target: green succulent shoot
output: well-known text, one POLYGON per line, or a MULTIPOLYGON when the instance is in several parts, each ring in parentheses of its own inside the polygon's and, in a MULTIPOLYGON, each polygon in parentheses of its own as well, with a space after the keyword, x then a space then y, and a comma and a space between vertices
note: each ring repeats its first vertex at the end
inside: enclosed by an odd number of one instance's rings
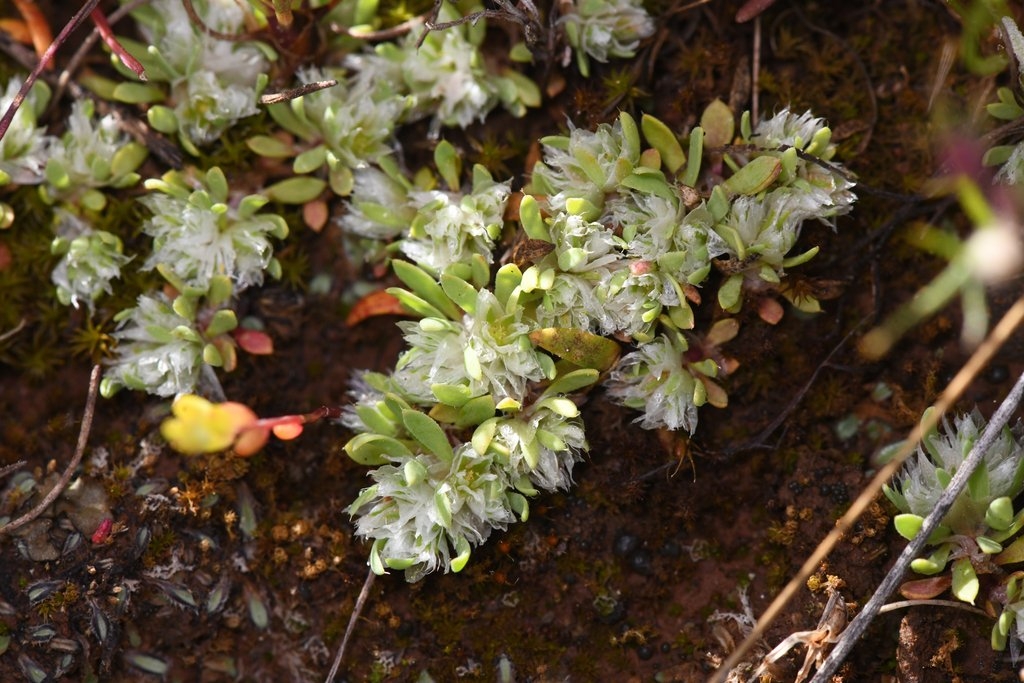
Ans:
MULTIPOLYGON (((987 452, 965 488, 928 541, 934 549, 928 557, 915 560, 910 566, 917 572, 928 575, 939 574, 951 563, 953 593, 958 599, 973 604, 979 592, 978 572, 989 573, 993 558, 1004 551, 1003 544, 1017 534, 1024 525, 1024 511, 1014 511, 1013 499, 1024 490, 1024 427, 1019 424, 1012 429, 1006 428, 987 452)), ((915 458, 908 463, 893 486, 885 486, 885 494, 901 512, 893 519, 897 531, 908 540, 915 537, 929 514, 985 427, 985 421, 978 411, 955 417, 952 423, 944 422, 943 433, 933 430, 924 436, 915 458)))

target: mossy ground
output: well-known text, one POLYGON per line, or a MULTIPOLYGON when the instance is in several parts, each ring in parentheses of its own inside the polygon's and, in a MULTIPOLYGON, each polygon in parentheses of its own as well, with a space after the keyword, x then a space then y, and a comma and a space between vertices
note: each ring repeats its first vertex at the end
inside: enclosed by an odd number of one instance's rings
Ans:
MULTIPOLYGON (((821 225, 806 228, 801 244, 822 246, 820 256, 791 275, 839 292, 816 317, 789 312, 773 327, 746 308, 739 337, 725 349, 741 366, 728 380, 729 409, 702 409, 699 430, 688 444, 638 429, 631 414, 592 392, 584 409, 591 450, 570 493, 534 500, 529 521, 490 539, 459 575, 435 575, 410 586, 398 574, 377 579, 343 670, 348 681, 470 678, 494 681, 499 661, 506 658, 520 681, 702 681, 740 634, 707 621, 714 611, 740 611, 737 589, 744 586, 758 615, 870 478, 874 449, 905 434, 966 358, 958 343, 959 317, 954 308, 917 328, 881 363, 859 357, 853 340, 927 281, 941 265, 902 239, 917 219, 963 224, 948 207, 912 197, 936 171, 944 130, 975 125, 978 100, 994 83, 965 72, 959 63, 937 84, 941 46, 959 37, 959 23, 939 3, 779 3, 762 17, 761 112, 789 105, 827 118, 840 139, 840 157, 861 179, 860 201, 834 232, 821 225), (773 433, 754 441, 813 378, 809 391, 773 433)), ((72 649, 68 680, 142 680, 148 654, 168 664, 167 681, 322 681, 365 576, 367 546, 355 539, 345 508, 368 480, 340 449, 346 436, 338 425, 318 424, 293 443, 274 442, 250 461, 178 457, 153 436, 168 404, 124 393, 99 404, 83 477, 104 488, 115 524, 108 541, 65 545, 75 528, 55 518, 45 534, 60 558, 32 562, 7 538, 0 549, 0 637, 11 636, 0 662, 0 681, 23 680, 27 658, 51 673, 72 649), (47 598, 33 602, 28 593, 42 581, 59 581, 47 598)), ((754 26, 733 23, 738 2, 714 2, 666 17, 633 62, 594 66, 590 81, 554 66, 557 93, 524 121, 499 115, 451 139, 472 159, 521 178, 533 140, 573 122, 584 127, 612 118, 620 108, 653 113, 678 131, 694 125, 704 105, 716 97, 741 109, 749 106, 749 64, 754 26)), ((40 482, 51 467, 61 470, 73 451, 87 384, 89 356, 101 349, 112 322, 70 315, 49 295, 46 212, 27 196, 12 199, 21 219, 0 240, 13 262, 0 268, 0 332, 26 322, 26 327, 0 345, 0 467, 23 459, 40 482)), ((251 295, 248 305, 275 320, 273 357, 246 360, 222 381, 227 395, 269 415, 342 404, 352 369, 389 367, 401 345, 393 318, 375 318, 347 328, 342 294, 355 279, 374 276, 346 259, 336 227, 318 233, 296 230, 282 256, 287 282, 251 295), (329 294, 311 294, 300 285, 323 273, 333 278, 329 294)), ((988 648, 988 620, 926 606, 880 618, 843 669, 843 680, 989 681, 1017 679, 1014 666, 988 648)), ((826 598, 819 586, 829 574, 841 579, 846 600, 856 606, 868 598, 902 544, 891 528, 889 503, 879 501, 819 570, 815 591, 803 591, 769 633, 771 644, 816 624, 826 598)), ((1024 367, 1024 344, 1017 336, 962 401, 989 411, 1024 367)), ((429 152, 425 130, 413 127, 402 138, 409 157, 429 152)), ((800 662, 790 656, 777 669, 782 681, 791 678, 800 662)), ((994 294, 996 315, 1015 296, 1011 288, 994 294)), ((651 2, 652 13, 669 13, 686 3, 651 2)), ((238 150, 229 146, 212 156, 227 166, 238 150)))

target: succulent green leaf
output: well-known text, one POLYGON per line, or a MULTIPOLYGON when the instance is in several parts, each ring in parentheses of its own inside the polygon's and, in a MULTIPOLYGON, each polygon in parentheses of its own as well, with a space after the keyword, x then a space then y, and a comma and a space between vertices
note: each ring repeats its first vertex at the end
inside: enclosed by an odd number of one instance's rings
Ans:
POLYGON ((363 433, 357 435, 348 441, 344 447, 345 452, 353 461, 366 466, 376 466, 386 464, 394 460, 412 459, 413 454, 404 443, 392 437, 380 434, 363 433))
POLYGON ((461 158, 453 145, 446 140, 441 140, 436 146, 434 152, 434 162, 441 176, 452 192, 458 191, 461 185, 460 179, 462 168, 461 158))
POLYGON ((211 338, 229 332, 237 327, 238 321, 234 311, 227 309, 220 309, 214 313, 204 333, 211 338))
POLYGON ((494 416, 496 408, 492 395, 487 395, 475 397, 464 404, 459 410, 455 426, 463 429, 478 425, 494 416))
POLYGON ((740 309, 743 274, 733 274, 720 285, 718 292, 718 300, 719 304, 723 310, 731 312, 736 312, 740 309))
POLYGON ((507 494, 509 506, 519 518, 521 522, 526 522, 529 516, 529 503, 525 496, 515 491, 512 491, 507 494))
POLYGON ((469 386, 461 385, 432 384, 431 391, 437 400, 444 404, 457 408, 463 406, 472 396, 469 386))
POLYGON ((304 151, 295 157, 293 164, 293 172, 297 174, 307 174, 317 170, 326 164, 327 160, 327 150, 325 146, 321 144, 304 151))
POLYGON ((294 150, 292 146, 278 138, 266 135, 256 135, 249 138, 245 141, 247 147, 259 156, 267 158, 286 158, 292 155, 294 150))
POLYGON ((445 293, 440 284, 429 274, 421 268, 406 261, 400 260, 393 260, 392 265, 395 275, 425 302, 437 310, 430 316, 455 320, 461 319, 462 314, 460 310, 445 293))
POLYGON ((407 430, 412 437, 429 452, 437 456, 446 462, 451 462, 454 456, 452 447, 445 433, 438 423, 424 413, 411 409, 403 409, 402 414, 402 420, 407 430))
POLYGON ((671 174, 675 174, 686 162, 686 156, 677 138, 668 126, 658 119, 648 114, 644 114, 641 119, 641 128, 646 141, 659 152, 662 162, 671 174))
POLYGON ((911 569, 918 573, 926 575, 934 575, 943 571, 946 565, 950 551, 950 545, 943 545, 934 552, 927 558, 917 558, 911 562, 911 569))
POLYGON ((637 168, 634 172, 621 181, 620 185, 639 192, 656 196, 668 200, 676 200, 676 193, 670 186, 660 170, 637 168))
POLYGON ((465 567, 469 560, 471 552, 471 548, 468 540, 463 536, 459 536, 455 542, 455 548, 456 556, 452 558, 449 564, 453 572, 458 573, 465 567))
POLYGON ((482 455, 486 453, 497 431, 498 421, 497 417, 483 421, 475 430, 471 438, 471 443, 474 449, 477 453, 482 455))
POLYGON ((991 528, 998 531, 1004 531, 1012 524, 1015 516, 1011 497, 1003 496, 992 501, 989 505, 985 515, 985 522, 991 528))
POLYGON ((693 129, 690 136, 686 171, 682 179, 683 184, 690 187, 696 187, 702 160, 704 133, 703 129, 698 126, 693 129))
POLYGON ((203 348, 202 357, 205 364, 215 367, 219 367, 223 366, 223 356, 214 344, 208 343, 203 348))
POLYGON ((924 519, 921 516, 909 513, 896 515, 893 519, 894 525, 899 534, 908 540, 912 540, 922 528, 924 519))
POLYGON ((424 318, 435 318, 439 320, 448 320, 447 316, 418 296, 401 288, 393 287, 386 290, 385 291, 395 297, 403 307, 412 313, 420 316, 424 318))
POLYGON ((813 258, 818 253, 820 249, 817 245, 798 255, 783 260, 782 264, 783 268, 792 268, 807 262, 813 258))
POLYGON ((954 560, 952 570, 952 592, 954 596, 963 601, 973 605, 979 592, 980 584, 974 568, 969 558, 964 557, 954 560))
POLYGON ((381 550, 384 546, 386 540, 382 538, 375 540, 371 547, 369 557, 369 564, 374 574, 379 575, 383 575, 387 573, 384 562, 381 556, 381 550))
POLYGON ((540 207, 535 198, 531 195, 524 195, 520 203, 519 211, 520 221, 524 230, 529 238, 551 242, 551 236, 541 214, 540 207))
POLYGON ((435 492, 434 498, 435 510, 437 511, 441 526, 447 529, 451 527, 452 517, 451 501, 448 497, 446 487, 442 487, 442 489, 435 492))
POLYGON ((600 374, 597 369, 589 368, 581 368, 558 376, 544 391, 541 396, 541 400, 548 397, 563 394, 570 394, 581 389, 592 385, 598 381, 600 374))
POLYGON ((753 159, 722 184, 730 194, 749 195, 755 195, 767 189, 781 173, 782 167, 781 161, 773 156, 765 155, 753 159))
POLYGON ((447 274, 441 274, 441 288, 451 301, 452 301, 467 313, 472 315, 476 309, 477 291, 474 287, 464 280, 447 274))
POLYGON ((987 555, 996 555, 1002 552, 1003 548, 1000 543, 986 536, 977 536, 975 539, 981 551, 987 555))
POLYGON ((395 437, 398 432, 396 425, 381 412, 379 408, 363 404, 359 404, 354 407, 356 414, 370 432, 391 437, 395 437))
POLYGON ((287 204, 304 204, 316 199, 327 187, 327 182, 319 178, 304 176, 295 176, 273 184, 262 192, 268 199, 287 204))
POLYGON ((705 134, 704 144, 713 149, 722 147, 731 143, 734 137, 735 125, 735 117, 730 107, 719 99, 715 98, 705 109, 701 116, 700 125, 705 134))
POLYGON ((131 104, 142 104, 160 101, 165 99, 166 95, 163 89, 159 86, 146 84, 135 82, 124 82, 118 84, 114 89, 112 94, 114 99, 120 102, 131 104))

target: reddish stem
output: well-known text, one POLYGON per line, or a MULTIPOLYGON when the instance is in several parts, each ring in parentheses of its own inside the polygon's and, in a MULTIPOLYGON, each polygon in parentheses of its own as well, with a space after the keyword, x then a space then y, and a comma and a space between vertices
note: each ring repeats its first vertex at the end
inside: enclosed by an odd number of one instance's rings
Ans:
POLYGON ((118 56, 123 64, 137 75, 140 80, 147 81, 143 65, 120 44, 113 32, 103 12, 97 7, 92 10, 90 17, 97 29, 101 37, 114 54, 118 56))

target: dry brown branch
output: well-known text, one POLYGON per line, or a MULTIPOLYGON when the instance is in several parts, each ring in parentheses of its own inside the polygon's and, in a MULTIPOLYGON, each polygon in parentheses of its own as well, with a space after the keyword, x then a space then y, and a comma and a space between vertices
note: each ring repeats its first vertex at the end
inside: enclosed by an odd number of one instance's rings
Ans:
POLYGON ((87 400, 75 452, 68 466, 57 483, 42 500, 30 511, 0 528, 0 535, 7 534, 36 519, 54 502, 67 487, 84 454, 94 415, 99 383, 101 366, 94 365, 91 373, 87 400))

